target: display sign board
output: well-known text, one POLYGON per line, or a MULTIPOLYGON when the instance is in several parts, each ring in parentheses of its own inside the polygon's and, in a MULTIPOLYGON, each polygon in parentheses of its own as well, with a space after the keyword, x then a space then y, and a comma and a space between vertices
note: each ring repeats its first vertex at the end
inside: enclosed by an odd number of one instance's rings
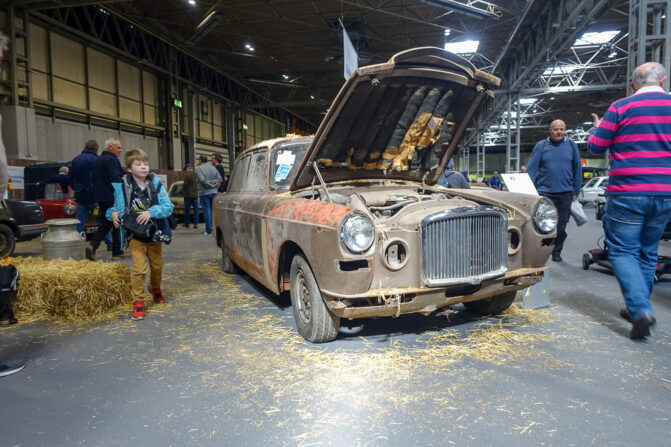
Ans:
POLYGON ((8 166, 8 174, 13 190, 24 189, 24 167, 14 166, 8 166))
POLYGON ((502 174, 501 177, 509 192, 521 193, 526 194, 535 195, 539 195, 531 179, 527 173, 518 173, 516 174, 502 174))

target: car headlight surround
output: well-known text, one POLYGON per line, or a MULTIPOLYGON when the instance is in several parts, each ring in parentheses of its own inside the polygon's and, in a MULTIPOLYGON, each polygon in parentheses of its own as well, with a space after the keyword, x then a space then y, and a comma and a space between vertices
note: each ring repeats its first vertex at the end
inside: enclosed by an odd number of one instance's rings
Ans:
POLYGON ((338 235, 342 246, 350 252, 354 254, 360 254, 368 251, 375 241, 375 227, 373 221, 367 216, 360 212, 350 212, 341 222, 338 231, 338 235))
POLYGON ((558 220, 558 212, 550 200, 543 198, 535 205, 532 215, 532 218, 535 226, 538 231, 545 234, 549 233, 555 230, 558 220))
POLYGON ((75 206, 71 204, 67 204, 63 209, 64 214, 70 216, 74 215, 76 211, 76 207, 75 206))

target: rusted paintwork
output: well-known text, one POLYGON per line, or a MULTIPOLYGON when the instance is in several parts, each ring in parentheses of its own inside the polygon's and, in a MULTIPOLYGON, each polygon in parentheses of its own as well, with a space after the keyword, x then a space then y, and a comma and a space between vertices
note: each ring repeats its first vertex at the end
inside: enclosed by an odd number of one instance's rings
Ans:
MULTIPOLYGON (((426 313, 454 303, 482 300, 531 286, 541 280, 555 235, 554 230, 543 235, 531 218, 535 208, 544 198, 485 189, 449 190, 435 184, 470 118, 497 79, 476 75, 467 62, 462 66, 435 48, 405 54, 389 64, 361 70, 347 82, 314 138, 293 136, 259 143, 241 154, 232 173, 228 191, 215 199, 213 215, 217 241, 232 261, 275 294, 291 288, 290 267, 294 256, 301 254, 309 264, 327 309, 338 317, 355 318, 418 312, 426 313), (424 241, 427 222, 438 217, 454 223, 468 214, 477 217, 494 216, 498 226, 486 227, 489 232, 475 233, 472 239, 486 238, 488 245, 434 246, 438 261, 463 258, 469 252, 464 265, 489 266, 488 250, 495 248, 506 266, 487 267, 484 275, 434 281, 426 277, 433 261, 423 256, 433 247, 424 241), (339 233, 344 220, 356 214, 361 217, 374 237, 371 247, 360 252, 347 247, 339 233), (405 108, 396 114, 393 101, 403 98, 405 108), (431 68, 422 67, 422 57, 433 56, 431 68), (317 170, 326 183, 318 180, 317 170)), ((455 240, 465 240, 469 234, 459 233, 455 240)))

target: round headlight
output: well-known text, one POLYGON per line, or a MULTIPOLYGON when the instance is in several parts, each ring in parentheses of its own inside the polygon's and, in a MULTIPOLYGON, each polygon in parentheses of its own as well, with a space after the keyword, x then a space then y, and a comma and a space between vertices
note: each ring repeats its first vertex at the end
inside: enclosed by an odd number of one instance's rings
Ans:
POLYGON ((556 209, 550 201, 546 199, 542 199, 537 204, 533 213, 533 220, 536 227, 541 233, 550 233, 556 228, 558 220, 558 214, 556 209))
POLYGON ((341 241, 346 249, 355 254, 359 254, 369 250, 375 239, 375 228, 371 219, 364 215, 359 213, 349 213, 340 224, 339 235, 341 241))
POLYGON ((63 210, 64 214, 70 216, 74 215, 76 211, 76 207, 75 206, 71 204, 67 204, 64 208, 63 210))

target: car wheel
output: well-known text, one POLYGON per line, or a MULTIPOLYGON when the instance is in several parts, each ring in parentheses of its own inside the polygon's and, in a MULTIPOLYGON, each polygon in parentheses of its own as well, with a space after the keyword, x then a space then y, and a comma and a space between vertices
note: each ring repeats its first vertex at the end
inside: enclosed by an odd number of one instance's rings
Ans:
POLYGON ((15 248, 16 243, 15 236, 12 230, 7 226, 3 224, 0 224, 0 257, 3 258, 11 255, 15 248))
POLYGON ((517 291, 513 291, 480 300, 462 303, 470 311, 482 315, 495 315, 504 311, 510 307, 514 301, 516 296, 517 291))
POLYGON ((591 263, 589 254, 585 253, 582 257, 582 266, 584 270, 588 270, 591 263))
POLYGON ((236 273, 236 269, 235 265, 232 261, 227 253, 225 244, 223 240, 221 242, 222 264, 222 270, 226 273, 236 273))
POLYGON ((320 343, 334 340, 337 336, 340 323, 340 318, 331 313, 324 302, 320 291, 313 273, 308 263, 302 255, 296 255, 292 261, 290 273, 291 282, 290 295, 295 321, 299 334, 312 343, 320 343))

